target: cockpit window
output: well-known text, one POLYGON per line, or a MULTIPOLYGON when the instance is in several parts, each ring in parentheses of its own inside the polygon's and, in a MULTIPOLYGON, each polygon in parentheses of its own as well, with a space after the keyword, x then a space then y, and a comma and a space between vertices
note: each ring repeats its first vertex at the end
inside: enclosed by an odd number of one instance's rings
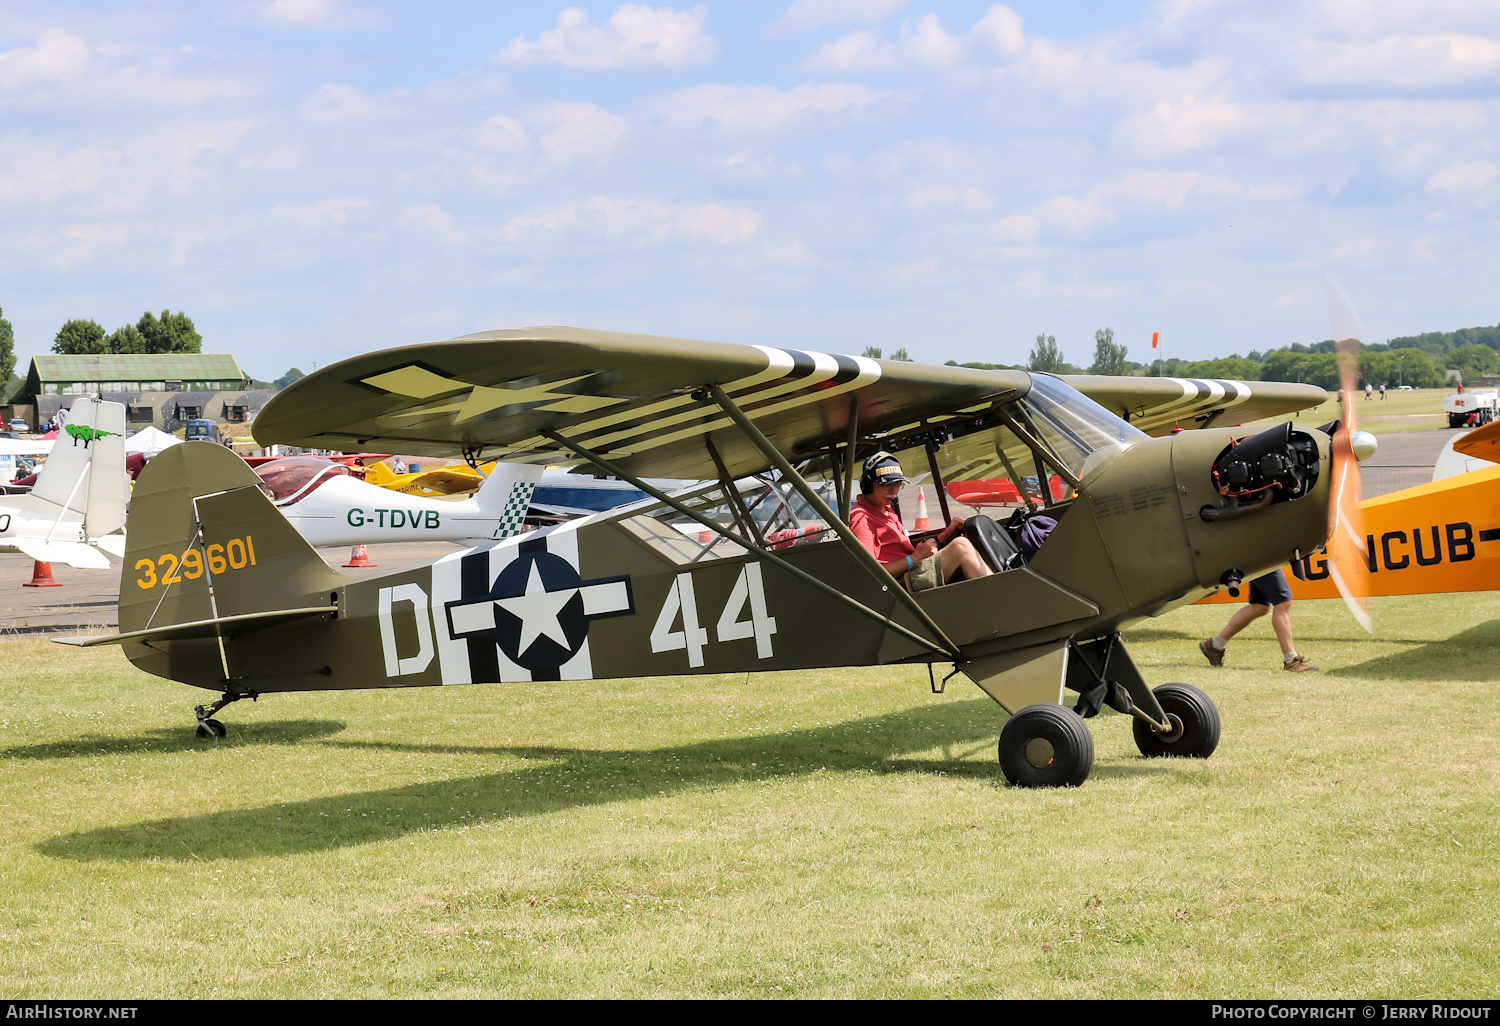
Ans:
POLYGON ((1032 374, 1032 389, 1016 404, 1024 409, 1041 440, 1080 480, 1098 461, 1090 458, 1103 450, 1129 445, 1147 436, 1061 380, 1046 374, 1032 374))
POLYGON ((334 477, 352 475, 348 467, 330 461, 308 457, 287 457, 265 463, 256 468, 256 472, 262 479, 263 487, 275 504, 280 506, 303 498, 334 477))

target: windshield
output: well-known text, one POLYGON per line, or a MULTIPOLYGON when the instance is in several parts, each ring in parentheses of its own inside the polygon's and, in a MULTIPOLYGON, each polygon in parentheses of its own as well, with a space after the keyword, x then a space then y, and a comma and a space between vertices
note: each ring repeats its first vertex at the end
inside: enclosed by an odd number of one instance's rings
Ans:
POLYGON ((1026 413, 1022 426, 1031 429, 1080 480, 1100 461, 1089 457, 1104 450, 1128 445, 1147 436, 1061 380, 1046 374, 1032 374, 1032 389, 1017 403, 1026 413))
POLYGON ((332 478, 339 476, 352 476, 348 467, 327 460, 308 457, 288 457, 267 462, 254 469, 263 481, 263 488, 277 505, 283 505, 309 494, 332 478))

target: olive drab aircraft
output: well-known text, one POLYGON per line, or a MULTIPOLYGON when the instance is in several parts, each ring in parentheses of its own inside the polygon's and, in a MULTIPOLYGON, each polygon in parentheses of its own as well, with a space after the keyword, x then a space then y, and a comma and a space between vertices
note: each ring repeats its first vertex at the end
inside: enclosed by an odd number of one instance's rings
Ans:
POLYGON ((60 562, 81 569, 110 569, 107 553, 118 558, 124 553, 125 539, 116 533, 125 523, 129 490, 125 454, 125 405, 84 396, 74 402, 63 430, 58 434, 29 494, 0 496, 0 551, 16 551, 42 562, 60 562))
MULTIPOLYGON (((219 446, 174 446, 145 467, 134 491, 117 635, 59 640, 78 645, 119 644, 140 669, 218 693, 218 702, 197 709, 200 737, 225 735, 215 715, 231 701, 282 691, 593 679, 910 663, 968 677, 1009 713, 997 746, 1006 779, 1025 786, 1079 785, 1091 772, 1094 747, 1085 719, 1108 707, 1132 717, 1137 746, 1145 756, 1210 756, 1220 739, 1219 713, 1206 693, 1181 683, 1148 684, 1119 636, 1122 629, 1318 549, 1328 535, 1333 439, 1286 422, 1241 441, 1215 427, 1154 439, 1052 375, 901 363, 791 349, 562 328, 488 332, 359 356, 309 374, 268 402, 254 424, 258 442, 586 467, 634 485, 645 500, 366 578, 331 570, 279 514, 244 463, 219 446), (862 460, 882 449, 931 474, 939 497, 947 480, 1010 479, 1025 502, 1006 522, 972 516, 964 531, 996 573, 912 594, 855 539, 847 521, 862 460), (789 544, 769 542, 749 502, 767 480, 819 513, 824 527, 789 544), (1029 559, 1017 559, 1017 527, 1043 514, 1057 525, 1029 559), (646 478, 698 482, 668 494, 646 478), (1067 483, 1060 498, 1046 483, 1053 474, 1067 483)), ((1308 405, 1306 386, 1286 386, 1283 411, 1308 405)))

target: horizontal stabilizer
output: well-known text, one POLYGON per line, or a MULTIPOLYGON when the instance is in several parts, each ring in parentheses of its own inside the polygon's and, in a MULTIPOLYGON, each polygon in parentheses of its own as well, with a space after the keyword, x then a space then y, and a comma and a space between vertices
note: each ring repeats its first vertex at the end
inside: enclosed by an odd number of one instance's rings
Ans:
POLYGON ((126 536, 122 534, 110 534, 93 540, 94 545, 117 558, 123 559, 126 546, 126 536))
POLYGON ((170 625, 118 634, 51 639, 56 643, 80 647, 93 647, 102 645, 184 640, 217 637, 231 637, 306 618, 335 615, 338 611, 331 605, 237 615, 170 625))
POLYGON ((104 553, 91 545, 78 542, 45 541, 41 539, 18 536, 10 539, 11 543, 24 554, 36 561, 64 563, 78 569, 110 569, 110 564, 104 553))

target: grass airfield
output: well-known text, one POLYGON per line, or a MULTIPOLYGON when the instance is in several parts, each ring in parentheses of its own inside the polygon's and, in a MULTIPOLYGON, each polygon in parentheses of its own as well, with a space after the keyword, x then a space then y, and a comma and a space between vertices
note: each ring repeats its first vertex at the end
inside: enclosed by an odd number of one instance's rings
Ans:
POLYGON ((968 683, 930 697, 922 668, 272 696, 225 709, 228 742, 195 741, 190 707, 206 694, 135 672, 116 651, 75 651, 28 639, 0 643, 11 674, 0 696, 0 984, 6 997, 760 996, 793 997, 1492 997, 1500 988, 1497 702, 1500 594, 1376 599, 1377 639, 1365 638, 1338 603, 1300 602, 1293 611, 1300 646, 1325 672, 1285 675, 1265 618, 1229 646, 1230 667, 1209 669, 1194 645, 1228 616, 1225 606, 1183 609, 1126 635, 1148 678, 1206 686, 1224 713, 1224 742, 1210 761, 1148 761, 1137 755, 1127 719, 1109 712, 1093 722, 1098 754, 1092 779, 1076 791, 1023 791, 1005 787, 993 751, 1004 714, 968 683))

